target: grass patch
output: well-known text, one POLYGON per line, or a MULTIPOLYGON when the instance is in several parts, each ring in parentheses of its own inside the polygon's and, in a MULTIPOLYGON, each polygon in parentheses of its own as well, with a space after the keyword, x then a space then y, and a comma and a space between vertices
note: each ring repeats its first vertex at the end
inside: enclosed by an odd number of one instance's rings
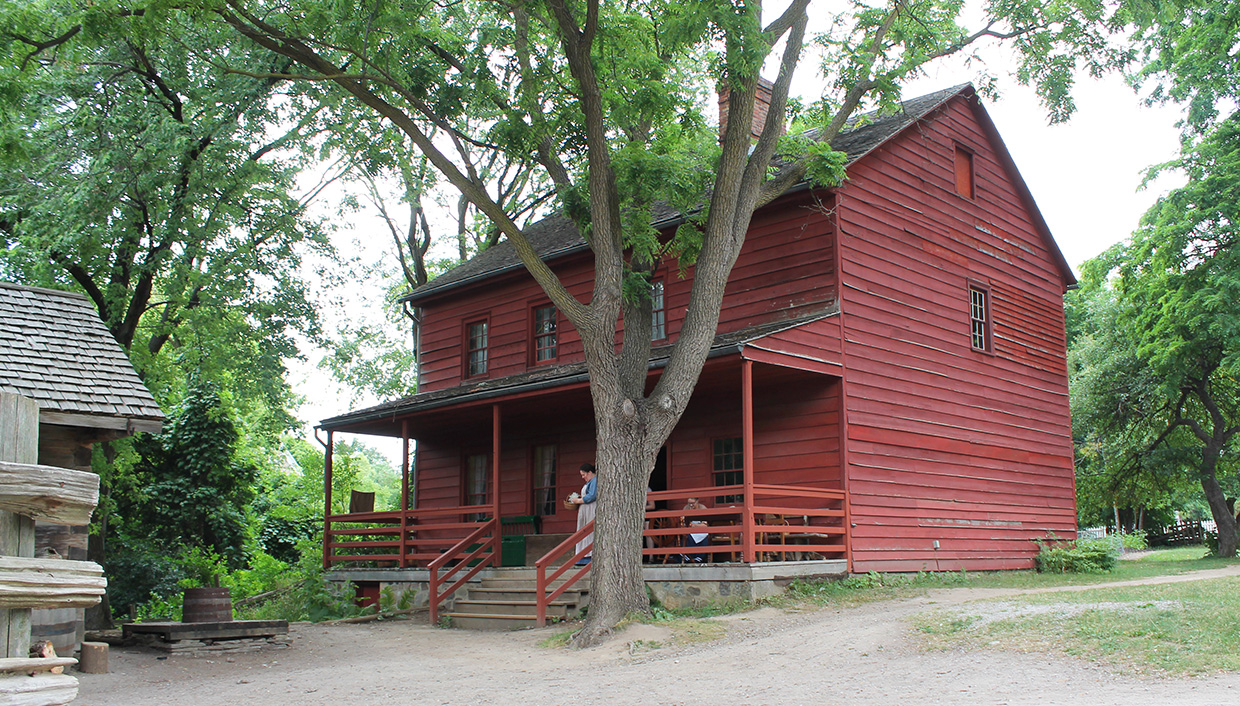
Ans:
POLYGON ((671 645, 684 645, 711 642, 725 637, 728 629, 726 624, 714 620, 697 618, 673 619, 664 623, 672 632, 671 645))
POLYGON ((1172 562, 1195 561, 1205 559, 1212 559, 1216 564, 1225 565, 1230 561, 1211 556, 1204 546, 1188 546, 1155 550, 1146 555, 1133 560, 1135 562, 1172 562))
POLYGON ((1136 561, 1120 561, 1109 571, 1098 573, 1038 573, 1030 570, 989 572, 955 572, 904 574, 882 574, 874 572, 852 576, 836 581, 794 581, 783 594, 765 600, 766 604, 783 608, 792 608, 816 606, 850 607, 872 602, 921 596, 934 589, 957 588, 1033 589, 1118 582, 1229 566, 1237 561, 1212 557, 1202 558, 1206 550, 1200 546, 1156 551, 1136 561))
POLYGON ((962 609, 924 614, 917 619, 918 627, 930 640, 931 645, 943 647, 977 647, 996 646, 1026 652, 1056 652, 1146 671, 1187 675, 1240 670, 1240 654, 1234 647, 1240 639, 1240 579, 1224 578, 1190 582, 1020 596, 1018 600, 980 601, 962 609))
POLYGON ((577 631, 575 630, 567 630, 553 635, 544 639, 537 644, 541 647, 551 649, 560 649, 566 647, 572 637, 577 631))

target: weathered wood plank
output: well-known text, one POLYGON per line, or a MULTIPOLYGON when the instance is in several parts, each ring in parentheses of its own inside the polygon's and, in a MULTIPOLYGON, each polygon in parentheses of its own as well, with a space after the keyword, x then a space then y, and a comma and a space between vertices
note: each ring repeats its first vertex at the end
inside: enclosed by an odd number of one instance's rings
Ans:
POLYGON ((235 639, 257 637, 269 637, 288 633, 288 622, 283 620, 244 620, 214 623, 176 623, 172 622, 128 623, 123 625, 123 635, 127 637, 131 635, 142 634, 155 635, 166 641, 220 639, 235 639))
POLYGON ((78 694, 78 683, 76 678, 62 674, 38 674, 34 676, 8 676, 0 677, 0 702, 8 706, 58 706, 72 702, 78 694))
POLYGON ((45 521, 75 525, 87 525, 99 496, 99 477, 92 472, 78 471, 28 463, 16 463, 0 460, 0 509, 45 521))
POLYGON ((0 658, 0 673, 19 673, 26 674, 42 672, 49 672, 58 667, 71 666, 77 664, 78 660, 70 657, 52 657, 48 658, 0 658))
POLYGON ((0 557, 0 608, 34 608, 87 607, 97 603, 106 590, 107 582, 100 565, 90 562, 45 558, 0 557))
MULTIPOLYGON (((33 399, 9 393, 0 393, 0 462, 33 463, 37 461, 39 407, 33 399)), ((0 646, 4 657, 27 657, 30 648, 31 612, 29 608, 0 608, 0 646)), ((34 552, 35 532, 34 519, 0 509, 0 554, 12 556, 31 557, 34 552)))

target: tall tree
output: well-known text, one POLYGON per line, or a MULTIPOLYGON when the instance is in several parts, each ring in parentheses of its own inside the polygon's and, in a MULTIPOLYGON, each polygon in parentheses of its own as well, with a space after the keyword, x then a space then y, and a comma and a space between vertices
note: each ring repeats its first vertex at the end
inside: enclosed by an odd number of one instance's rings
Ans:
MULTIPOLYGON (((291 149, 312 130, 323 108, 279 89, 280 81, 227 74, 201 58, 215 50, 245 53, 227 48, 231 35, 201 32, 178 37, 174 26, 157 31, 133 9, 119 19, 98 6, 74 13, 71 2, 2 3, 0 21, 5 27, 0 79, 5 87, 0 142, 8 148, 0 161, 0 233, 7 247, 0 251, 0 270, 33 284, 70 285, 91 297, 106 325, 143 374, 183 327, 199 329, 220 318, 223 309, 238 309, 262 335, 250 338, 287 354, 294 350, 286 334, 293 329, 313 334, 318 323, 299 270, 301 257, 309 249, 325 250, 326 240, 298 197, 294 179, 303 160, 291 149)), ((246 58, 278 72, 289 61, 252 50, 246 58)))
MULTIPOLYGON (((257 44, 298 63, 298 71, 333 84, 402 131, 450 184, 487 216, 513 245, 525 267, 582 337, 594 405, 600 489, 590 617, 576 644, 591 644, 630 611, 648 609, 641 578, 640 543, 645 489, 658 452, 686 407, 715 333, 723 292, 754 211, 807 177, 821 184, 839 180, 842 158, 827 145, 862 104, 894 104, 900 83, 928 61, 956 52, 985 37, 1013 37, 1024 56, 1024 76, 1038 83, 1057 109, 1068 110, 1066 88, 1081 48, 1101 49, 1101 5, 1090 1, 1053 4, 1018 2, 993 5, 980 31, 968 32, 957 23, 960 3, 926 1, 852 6, 837 14, 826 35, 807 36, 809 0, 795 0, 775 18, 763 18, 761 2, 606 2, 602 0, 499 3, 292 2, 277 6, 243 0, 208 3, 215 16, 257 44), (534 159, 555 186, 558 206, 580 228, 595 255, 594 287, 588 302, 573 297, 535 253, 520 224, 453 156, 453 140, 534 159), (650 350, 650 300, 641 286, 662 254, 673 250, 696 265, 690 303, 668 364, 649 394, 645 391, 650 350), (821 48, 832 94, 818 104, 821 123, 813 139, 781 139, 789 87, 809 41, 821 48), (768 60, 777 67, 769 115, 755 144, 746 129, 728 129, 719 143, 703 114, 702 88, 727 88, 730 115, 752 116, 759 73, 768 60), (691 216, 668 244, 650 227, 652 207, 661 201, 691 216), (469 135, 449 119, 468 113, 489 115, 483 132, 469 135), (769 169, 777 153, 788 159, 778 174, 769 169), (431 138, 438 129, 447 143, 431 138)), ((274 74, 232 62, 232 68, 260 78, 274 74)))
POLYGON ((1134 84, 1148 88, 1151 102, 1176 102, 1186 107, 1180 158, 1151 169, 1151 176, 1174 169, 1187 174, 1188 184, 1161 199, 1147 213, 1132 240, 1086 266, 1089 278, 1100 292, 1090 299, 1092 330, 1079 347, 1082 365, 1074 380, 1074 426, 1090 430, 1096 447, 1106 453, 1100 465, 1111 478, 1110 488, 1154 483, 1164 490, 1187 477, 1197 481, 1218 527, 1220 555, 1234 556, 1237 548, 1236 519, 1227 496, 1236 494, 1234 454, 1240 423, 1240 387, 1236 385, 1240 348, 1237 332, 1240 265, 1236 252, 1240 186, 1240 114, 1234 109, 1240 94, 1240 60, 1233 48, 1240 39, 1240 6, 1196 0, 1132 1, 1121 6, 1120 17, 1131 23, 1138 64, 1132 74, 1134 84))
MULTIPOLYGON (((411 314, 397 302, 407 291, 426 283, 433 276, 496 244, 502 233, 459 192, 445 188, 436 170, 402 133, 391 130, 365 107, 353 111, 346 106, 340 122, 348 127, 336 130, 328 145, 355 163, 347 178, 362 187, 362 197, 349 196, 341 209, 360 222, 372 222, 376 214, 382 229, 390 236, 391 246, 383 262, 370 268, 370 275, 393 282, 384 301, 384 321, 343 322, 328 355, 321 364, 353 391, 355 400, 369 394, 383 400, 412 394, 416 387, 416 340, 410 345, 411 314)), ((514 162, 509 154, 457 139, 452 145, 465 173, 480 183, 515 220, 526 220, 539 211, 554 193, 529 156, 514 162)), ((462 114, 458 132, 471 135, 486 118, 462 114)), ((435 129, 428 135, 435 140, 435 129)))
MULTIPOLYGON (((0 5, 0 246, 0 276, 30 284, 77 289, 91 298, 104 321, 161 403, 170 408, 184 397, 190 371, 228 387, 248 404, 247 442, 291 425, 291 392, 284 380, 284 358, 298 354, 292 333, 316 334, 318 317, 302 278, 301 257, 309 251, 327 252, 324 233, 308 215, 293 183, 304 155, 292 149, 316 129, 324 110, 321 96, 308 104, 273 79, 256 79, 226 73, 202 58, 219 49, 242 59, 243 48, 229 48, 232 32, 185 32, 147 16, 145 8, 117 2, 87 3, 1 0, 0 5)), ((110 508, 129 499, 112 491, 114 448, 100 462, 103 496, 89 548, 91 559, 107 566, 110 508)), ((251 48, 247 58, 277 71, 291 62, 251 48)), ((102 627, 110 620, 106 606, 89 617, 102 627)))
POLYGON ((254 484, 257 479, 257 469, 239 457, 240 437, 237 426, 222 402, 217 385, 195 379, 180 405, 172 412, 166 430, 158 436, 144 436, 136 446, 142 458, 133 471, 142 478, 140 493, 120 509, 127 517, 129 531, 143 537, 160 540, 171 546, 179 544, 204 549, 226 558, 235 568, 241 564, 249 526, 249 507, 255 496, 254 484))
POLYGON ((1109 288, 1092 311, 1094 333, 1086 341, 1086 363, 1078 374, 1080 423, 1098 430, 1112 457, 1110 464, 1117 480, 1141 475, 1190 475, 1198 481, 1218 528, 1220 556, 1236 556, 1237 525, 1226 487, 1238 470, 1234 461, 1240 429, 1240 230, 1240 116, 1233 114, 1209 130, 1205 137, 1174 164, 1188 173, 1188 184, 1157 201, 1130 242, 1117 247, 1090 267, 1115 276, 1101 286, 1109 288))

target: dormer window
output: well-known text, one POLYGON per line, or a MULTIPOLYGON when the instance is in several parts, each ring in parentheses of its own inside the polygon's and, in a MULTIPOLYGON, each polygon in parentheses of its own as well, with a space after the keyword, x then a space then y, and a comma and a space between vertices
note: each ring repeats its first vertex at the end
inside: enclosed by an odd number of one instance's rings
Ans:
POLYGON ((954 162, 955 184, 957 193, 965 198, 974 199, 975 193, 974 156, 972 152, 956 144, 954 155, 954 162))
POLYGON ((478 321, 467 324, 466 345, 466 363, 467 377, 486 375, 488 368, 488 321, 478 321))
POLYGON ((556 360, 558 354, 557 326, 558 322, 557 310, 554 304, 533 309, 533 356, 535 364, 556 360))

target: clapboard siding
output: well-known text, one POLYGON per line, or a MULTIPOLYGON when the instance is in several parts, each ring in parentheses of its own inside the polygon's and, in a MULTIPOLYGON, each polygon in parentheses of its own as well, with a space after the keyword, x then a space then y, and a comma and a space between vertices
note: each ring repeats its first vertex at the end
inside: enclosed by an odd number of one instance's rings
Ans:
MULTIPOLYGON (((718 331, 725 332, 772 320, 792 318, 834 303, 834 233, 822 195, 808 192, 778 200, 755 215, 746 242, 728 281, 718 331)), ((550 303, 531 277, 523 271, 498 277, 426 302, 423 306, 421 332, 420 392, 454 387, 462 382, 465 328, 470 322, 489 321, 488 378, 502 377, 525 372, 535 366, 532 360, 531 309, 550 303)), ((674 342, 681 328, 692 285, 693 267, 683 273, 674 259, 661 266, 654 277, 663 281, 668 342, 674 342)), ((570 293, 585 302, 591 298, 593 259, 586 254, 556 262, 555 270, 570 293)), ((567 319, 559 318, 557 363, 572 363, 584 359, 580 338, 567 319)))
POLYGON ((854 571, 1029 567, 1036 548, 1031 540, 1051 532, 1070 537, 1076 527, 1062 310, 1063 279, 1056 260, 967 102, 957 97, 932 116, 853 166, 840 202, 841 284, 846 369, 848 449, 854 571), (993 355, 971 350, 968 287, 972 281, 988 286, 993 323, 993 355), (955 194, 953 160, 956 143, 973 152, 976 192, 973 200, 955 194))
MULTIPOLYGON (((837 365, 842 364, 841 351, 840 321, 837 315, 815 321, 811 321, 786 330, 771 334, 750 342, 749 346, 765 352, 781 353, 814 361, 820 361, 837 365)), ((797 361, 785 361, 788 366, 796 367, 797 361)), ((744 356, 752 357, 748 348, 744 356)))

